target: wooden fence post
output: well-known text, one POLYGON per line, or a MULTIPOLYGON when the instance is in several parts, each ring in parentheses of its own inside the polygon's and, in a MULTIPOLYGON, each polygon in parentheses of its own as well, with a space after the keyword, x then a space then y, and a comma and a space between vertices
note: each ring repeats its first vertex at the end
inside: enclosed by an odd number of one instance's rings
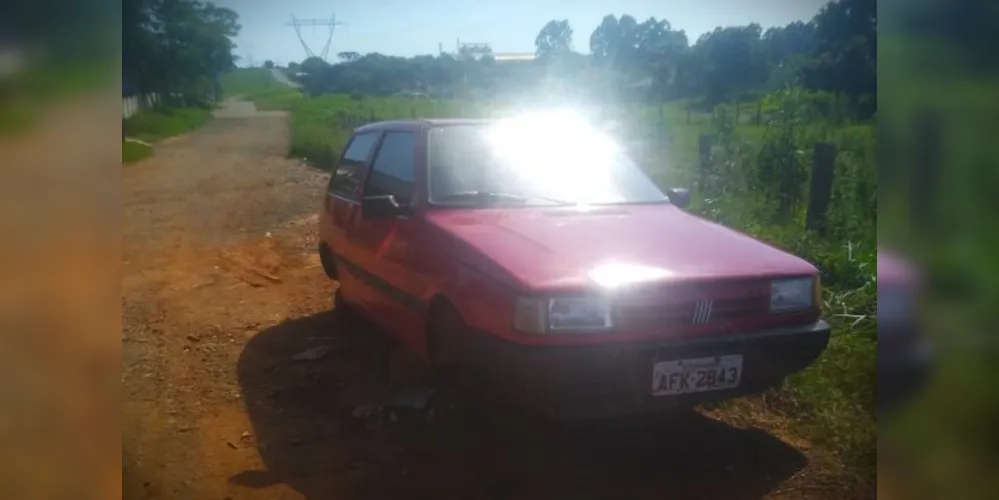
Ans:
POLYGON ((762 121, 762 101, 758 101, 757 104, 755 120, 756 125, 761 125, 762 121))
POLYGON ((815 231, 822 236, 826 235, 827 225, 827 212, 831 197, 834 171, 837 149, 835 144, 829 143, 816 143, 813 148, 813 160, 808 207, 806 217, 806 229, 815 231))
POLYGON ((706 185, 709 176, 711 172, 711 152, 714 142, 714 136, 707 134, 700 134, 698 141, 699 157, 698 180, 698 189, 706 185))
POLYGON ((935 113, 930 111, 925 111, 918 116, 914 125, 915 151, 912 159, 913 165, 909 197, 910 214, 914 227, 932 226, 935 203, 935 189, 938 183, 942 153, 942 138, 943 126, 941 118, 935 113))

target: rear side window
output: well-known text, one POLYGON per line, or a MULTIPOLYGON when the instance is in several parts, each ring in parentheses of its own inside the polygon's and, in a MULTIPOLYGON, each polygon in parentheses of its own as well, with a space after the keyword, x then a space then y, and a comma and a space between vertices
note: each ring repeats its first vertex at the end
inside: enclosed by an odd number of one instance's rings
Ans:
POLYGON ((350 142, 330 181, 329 188, 329 193, 353 200, 357 199, 364 181, 365 169, 365 164, 378 138, 378 132, 357 134, 350 142))
POLYGON ((400 202, 409 203, 413 194, 415 173, 415 135, 410 132, 387 132, 373 162, 372 171, 365 195, 393 195, 400 202))

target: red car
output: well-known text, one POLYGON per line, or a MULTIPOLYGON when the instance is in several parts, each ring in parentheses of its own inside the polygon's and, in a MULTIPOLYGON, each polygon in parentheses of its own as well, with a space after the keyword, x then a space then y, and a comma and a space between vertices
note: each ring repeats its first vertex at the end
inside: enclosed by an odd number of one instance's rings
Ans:
POLYGON ((463 367, 525 405, 556 418, 593 417, 641 413, 763 391, 813 363, 829 342, 829 327, 820 317, 820 285, 816 268, 802 259, 682 210, 689 200, 685 189, 660 190, 607 135, 572 117, 543 115, 505 120, 416 120, 373 123, 356 129, 330 181, 320 217, 320 257, 327 276, 340 282, 335 305, 362 315, 436 367, 463 367))

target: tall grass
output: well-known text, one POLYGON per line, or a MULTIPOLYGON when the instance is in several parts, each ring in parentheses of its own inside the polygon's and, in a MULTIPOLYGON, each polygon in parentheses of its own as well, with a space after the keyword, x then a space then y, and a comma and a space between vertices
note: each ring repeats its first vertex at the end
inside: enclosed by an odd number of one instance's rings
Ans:
POLYGON ((874 125, 870 124, 836 125, 838 119, 812 115, 808 97, 789 92, 770 100, 778 106, 766 124, 759 126, 741 126, 719 119, 710 129, 719 138, 708 168, 716 179, 698 188, 692 211, 786 250, 815 264, 819 269, 824 291, 823 315, 833 327, 829 347, 814 365, 789 379, 782 391, 768 394, 761 399, 767 406, 792 418, 795 430, 840 456, 849 471, 865 484, 872 485, 876 474, 876 407, 875 403, 877 231, 875 149, 874 125), (811 164, 811 147, 817 142, 832 142, 839 148, 825 236, 804 229, 811 164))

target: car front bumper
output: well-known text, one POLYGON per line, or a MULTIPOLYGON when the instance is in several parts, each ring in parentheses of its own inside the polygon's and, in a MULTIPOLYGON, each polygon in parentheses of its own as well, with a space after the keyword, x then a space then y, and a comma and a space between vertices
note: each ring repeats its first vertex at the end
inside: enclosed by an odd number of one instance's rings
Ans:
POLYGON ((826 322, 820 320, 811 324, 722 336, 637 343, 605 344, 594 346, 529 346, 508 341, 483 332, 471 332, 473 342, 469 360, 486 382, 517 403, 551 417, 563 419, 608 417, 649 413, 761 392, 780 385, 787 376, 802 370, 814 362, 828 345, 830 329, 826 322), (737 388, 671 396, 652 396, 653 365, 660 361, 710 357, 740 353, 743 357, 741 381, 737 388))

